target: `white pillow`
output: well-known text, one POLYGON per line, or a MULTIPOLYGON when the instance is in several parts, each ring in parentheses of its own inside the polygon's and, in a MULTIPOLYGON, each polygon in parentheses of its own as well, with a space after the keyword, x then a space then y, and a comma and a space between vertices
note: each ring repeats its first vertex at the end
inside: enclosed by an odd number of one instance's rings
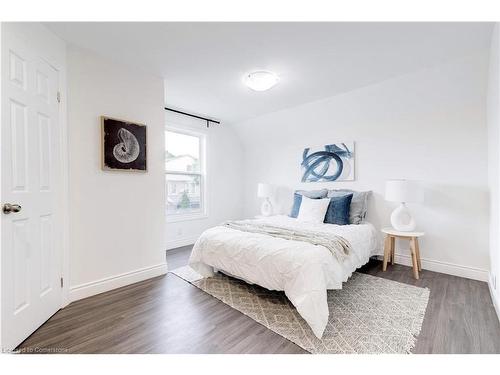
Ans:
POLYGON ((323 223, 324 221, 330 200, 329 198, 321 199, 312 199, 302 195, 302 199, 297 219, 300 221, 315 223, 323 223))

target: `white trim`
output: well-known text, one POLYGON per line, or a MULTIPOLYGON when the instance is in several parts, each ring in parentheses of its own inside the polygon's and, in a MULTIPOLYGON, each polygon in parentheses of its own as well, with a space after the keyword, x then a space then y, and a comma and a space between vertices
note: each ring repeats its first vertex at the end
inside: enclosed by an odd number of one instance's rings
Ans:
POLYGON ((206 213, 200 212, 198 213, 183 214, 171 215, 166 214, 166 222, 169 223, 173 223, 187 221, 198 220, 207 219, 208 215, 206 213))
POLYGON ((160 264, 128 272, 113 276, 90 282, 71 287, 69 293, 69 298, 71 302, 98 294, 121 287, 141 281, 158 276, 163 275, 167 273, 167 266, 166 262, 160 264))
POLYGON ((496 312, 497 316, 500 322, 500 305, 498 300, 496 296, 495 290, 492 285, 491 274, 490 275, 488 279, 488 285, 492 302, 496 312))
POLYGON ((198 236, 192 236, 194 237, 189 237, 173 240, 171 240, 166 242, 166 251, 171 250, 180 247, 194 244, 198 238, 198 236))
MULTIPOLYGON (((3 125, 1 120, 2 118, 2 78, 3 74, 2 71, 3 67, 1 62, 2 60, 1 52, 3 51, 2 42, 3 44, 2 31, 4 26, 0 21, 0 126, 3 125)), ((3 296, 3 288, 2 281, 3 277, 0 276, 0 347, 3 347, 3 303, 4 305, 3 296)), ((0 150, 0 197, 3 197, 2 189, 1 176, 3 175, 2 166, 2 154, 0 150)), ((3 267, 1 259, 3 250, 2 247, 1 229, 0 232, 0 274, 3 267)), ((0 128, 0 146, 2 143, 2 132, 0 128)), ((0 218, 0 228, 3 226, 2 218, 0 218)))
MULTIPOLYGON (((482 269, 445 262, 422 258, 421 260, 422 268, 431 271, 477 280, 487 282, 489 279, 489 271, 482 269)), ((411 257, 406 254, 401 254, 395 253, 395 263, 412 267, 411 257)), ((383 259, 384 256, 378 255, 378 259, 383 259)))
MULTIPOLYGON (((68 140, 67 109, 67 63, 65 59, 59 70, 60 75, 59 86, 59 91, 61 95, 61 100, 59 104, 60 112, 59 120, 60 122, 60 171, 62 182, 61 204, 62 234, 62 253, 61 276, 64 280, 61 302, 61 307, 64 307, 70 303, 69 292, 70 269, 69 252, 69 163, 68 140)), ((66 52, 66 42, 65 45, 65 54, 66 52)))

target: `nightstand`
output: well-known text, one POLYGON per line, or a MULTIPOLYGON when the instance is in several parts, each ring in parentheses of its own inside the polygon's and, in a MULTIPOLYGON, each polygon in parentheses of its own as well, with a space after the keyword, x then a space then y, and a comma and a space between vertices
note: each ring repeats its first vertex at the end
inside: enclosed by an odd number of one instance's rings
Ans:
POLYGON ((425 232, 406 232, 398 231, 392 228, 383 228, 381 231, 386 234, 384 245, 384 250, 383 271, 386 271, 388 262, 394 265, 395 251, 395 238, 405 239, 409 240, 410 245, 410 249, 413 267, 413 271, 415 279, 419 279, 419 273, 422 269, 421 267, 421 263, 419 247, 418 238, 424 236, 425 232))

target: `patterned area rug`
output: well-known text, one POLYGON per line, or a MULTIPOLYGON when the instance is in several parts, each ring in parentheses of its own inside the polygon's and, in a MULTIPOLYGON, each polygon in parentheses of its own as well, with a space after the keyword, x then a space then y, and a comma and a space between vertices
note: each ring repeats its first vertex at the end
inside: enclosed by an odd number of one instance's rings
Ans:
POLYGON ((420 332, 429 298, 430 290, 356 272, 344 285, 342 290, 328 290, 329 320, 322 339, 316 338, 307 324, 282 292, 273 291, 232 278, 220 273, 213 277, 204 279, 188 266, 176 269, 171 272, 246 315, 273 331, 298 345, 310 353, 323 353, 327 354, 346 353, 373 354, 392 353, 409 354, 416 342, 416 337, 420 332))

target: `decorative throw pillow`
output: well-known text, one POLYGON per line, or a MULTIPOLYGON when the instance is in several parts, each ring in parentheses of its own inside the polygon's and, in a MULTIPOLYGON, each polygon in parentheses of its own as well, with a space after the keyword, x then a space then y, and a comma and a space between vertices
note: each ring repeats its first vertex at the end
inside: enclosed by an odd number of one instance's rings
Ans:
POLYGON ((352 193, 353 195, 350 206, 350 211, 349 220, 350 224, 360 224, 364 219, 366 215, 367 211, 367 206, 368 196, 372 191, 358 192, 353 190, 345 189, 340 189, 336 190, 328 190, 328 198, 348 195, 352 193))
POLYGON ((331 199, 326 198, 320 199, 312 199, 302 195, 302 201, 300 207, 299 213, 297 219, 301 221, 313 223, 323 223, 325 218, 326 213, 331 199))
POLYGON ((351 202, 353 194, 343 196, 335 197, 330 198, 330 202, 325 217, 324 222, 329 224, 346 225, 350 223, 349 219, 351 202))
POLYGON ((328 193, 328 189, 322 189, 320 190, 313 190, 309 191, 303 190, 299 190, 295 191, 294 195, 294 199, 293 206, 291 212, 290 217, 297 218, 299 211, 302 199, 302 195, 303 196, 313 199, 319 199, 326 198, 328 193))

